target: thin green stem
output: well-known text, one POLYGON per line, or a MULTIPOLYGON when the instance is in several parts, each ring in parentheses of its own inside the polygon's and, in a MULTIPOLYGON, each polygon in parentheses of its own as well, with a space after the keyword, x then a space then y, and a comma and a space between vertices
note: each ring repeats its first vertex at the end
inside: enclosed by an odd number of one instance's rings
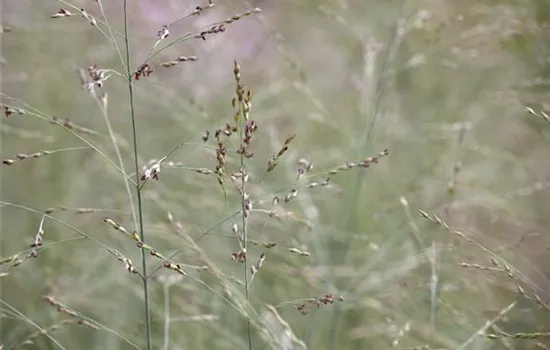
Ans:
MULTIPOLYGON (((245 102, 242 97, 243 89, 240 82, 239 66, 235 60, 235 66, 234 70, 236 82, 236 87, 237 97, 239 101, 238 109, 235 113, 235 120, 238 128, 239 138, 241 185, 240 191, 241 199, 242 231, 242 238, 238 238, 240 247, 244 253, 244 284, 246 301, 250 307, 249 296, 248 263, 248 257, 247 244, 248 240, 247 217, 250 213, 247 209, 247 197, 246 190, 247 174, 245 164, 245 157, 246 147, 244 137, 244 131, 247 125, 247 114, 245 111, 245 102)), ((248 346, 249 350, 252 350, 252 341, 250 315, 247 315, 247 326, 248 346)), ((233 106, 235 109, 235 105, 233 102, 233 106)))
MULTIPOLYGON (((134 152, 134 158, 136 177, 135 181, 138 206, 139 220, 139 233, 141 241, 145 242, 143 226, 143 216, 139 169, 138 152, 136 125, 134 100, 132 76, 130 54, 128 12, 127 0, 124 0, 124 32, 126 56, 126 61, 129 97, 130 111, 132 123, 133 142, 134 152)), ((144 309, 146 327, 147 343, 147 349, 152 350, 150 312, 148 286, 146 259, 146 251, 142 247, 141 252, 142 276, 144 295, 144 309)))
MULTIPOLYGON (((244 158, 244 152, 242 152, 240 156, 241 174, 242 185, 241 192, 242 217, 242 221, 243 241, 242 243, 245 254, 244 257, 244 268, 245 290, 245 296, 248 303, 249 301, 249 293, 248 270, 248 266, 247 262, 248 258, 247 243, 248 239, 247 234, 248 233, 247 226, 246 194, 245 190, 246 178, 246 174, 244 158)), ((241 121, 239 129, 239 134, 241 142, 241 150, 244 144, 243 139, 243 130, 245 127, 246 121, 244 117, 243 108, 241 105, 241 121)), ((251 324, 249 318, 247 318, 247 326, 248 344, 249 350, 252 350, 251 324)))

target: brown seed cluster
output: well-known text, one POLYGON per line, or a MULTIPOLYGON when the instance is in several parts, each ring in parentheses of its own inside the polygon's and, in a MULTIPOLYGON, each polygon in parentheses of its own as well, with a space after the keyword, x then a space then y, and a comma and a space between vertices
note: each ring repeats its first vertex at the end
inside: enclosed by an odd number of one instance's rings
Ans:
POLYGON ((87 68, 87 74, 89 78, 88 83, 89 84, 95 85, 100 88, 103 87, 103 83, 106 79, 106 70, 101 69, 96 65, 95 64, 87 68))
MULTIPOLYGON (((85 9, 81 8, 79 11, 81 16, 89 22, 91 26, 97 27, 97 20, 94 16, 89 14, 85 9)), ((68 10, 61 8, 54 14, 50 16, 50 18, 55 19, 74 16, 75 15, 68 10)))
POLYGON ((235 236, 236 236, 239 246, 239 250, 231 254, 231 260, 241 263, 245 262, 247 257, 246 252, 246 247, 245 249, 246 244, 245 240, 244 233, 238 226, 235 222, 232 226, 232 231, 235 236))
MULTIPOLYGON (((110 225, 116 230, 121 232, 127 235, 137 242, 136 245, 138 248, 143 249, 149 252, 151 256, 153 256, 159 259, 163 260, 163 267, 177 272, 182 275, 187 275, 180 264, 175 263, 166 257, 157 250, 151 246, 144 243, 136 231, 131 233, 122 226, 109 218, 104 218, 104 222, 110 225)), ((123 256, 117 252, 113 253, 118 257, 120 261, 124 262, 126 270, 132 273, 138 273, 133 266, 131 260, 123 256)))
POLYGON ((529 113, 544 120, 549 123, 550 123, 550 115, 544 111, 542 110, 541 110, 538 112, 537 112, 533 109, 530 107, 525 107, 525 110, 529 113))
POLYGON ((86 134, 97 135, 97 132, 94 131, 87 128, 75 125, 69 118, 66 118, 62 120, 56 117, 53 117, 51 123, 54 124, 59 124, 63 126, 68 129, 73 130, 77 132, 86 134))
POLYGON ((224 24, 219 24, 213 26, 207 30, 205 31, 203 31, 195 35, 194 38, 205 40, 207 35, 215 34, 223 32, 225 32, 226 28, 225 28, 224 24))
MULTIPOLYGON (((192 34, 186 35, 177 39, 163 48, 159 49, 152 57, 166 48, 186 39, 192 37, 198 39, 206 40, 207 36, 220 33, 225 32, 227 25, 250 15, 261 11, 260 9, 256 8, 240 14, 237 14, 223 21, 211 25, 208 29, 192 34)), ((158 44, 170 36, 170 27, 178 22, 186 19, 192 16, 199 15, 206 9, 213 7, 214 5, 210 0, 207 6, 198 6, 189 14, 174 21, 168 25, 164 25, 157 33, 157 40, 153 46, 152 51, 156 48, 158 44)), ((140 78, 149 76, 153 73, 155 66, 150 63, 148 58, 134 71, 133 76, 135 80, 140 80, 140 78)), ((181 56, 174 60, 159 64, 160 67, 172 67, 182 62, 196 61, 198 57, 192 56, 181 56)), ((64 10, 54 16, 62 17, 66 16, 66 10, 64 10)))
POLYGON ((215 173, 217 177, 218 182, 220 186, 223 186, 224 182, 223 178, 224 174, 225 164, 225 159, 227 155, 227 149, 222 141, 218 139, 219 140, 217 146, 216 151, 216 155, 217 163, 215 169, 215 173))
POLYGON ((12 266, 14 267, 18 266, 26 260, 26 259, 31 258, 35 258, 38 256, 37 252, 35 248, 33 248, 29 253, 22 255, 24 254, 15 254, 8 257, 0 260, 0 265, 8 264, 13 262, 12 266))
POLYGON ((262 9, 256 8, 253 9, 240 14, 237 14, 223 21, 223 23, 228 24, 230 24, 241 19, 245 17, 247 17, 253 14, 262 12, 261 11, 261 10, 262 9))
POLYGON ((210 131, 208 130, 206 130, 202 136, 201 137, 201 138, 203 142, 207 142, 209 139, 210 135, 210 131))
POLYGON ((165 62, 160 64, 160 66, 167 68, 175 66, 182 62, 193 62, 198 60, 198 57, 194 56, 179 56, 179 57, 172 61, 165 62))
POLYGON ((233 253, 232 252, 231 259, 240 263, 243 263, 246 259, 246 249, 243 248, 238 251, 233 253))
POLYGON ((532 301, 534 300, 539 307, 545 311, 550 312, 550 304, 544 302, 540 297, 540 296, 533 292, 531 296, 530 296, 521 285, 518 284, 516 285, 518 293, 524 297, 525 298, 532 301))
POLYGON ((304 158, 302 158, 298 161, 297 174, 297 179, 295 180, 299 181, 305 174, 310 172, 313 168, 314 163, 304 158))
POLYGON ((45 219, 45 216, 43 216, 38 230, 34 240, 33 244, 31 244, 31 252, 29 253, 29 257, 38 257, 38 253, 37 248, 41 247, 43 244, 43 239, 44 231, 43 227, 45 219))
POLYGON ((313 307, 319 308, 324 305, 334 304, 336 301, 343 302, 344 298, 341 296, 337 296, 333 294, 326 294, 322 297, 315 297, 309 300, 305 303, 300 303, 295 305, 295 307, 302 315, 306 315, 311 312, 313 307))
POLYGON ((71 12, 65 9, 61 8, 55 14, 51 15, 51 18, 55 19, 56 18, 68 17, 73 15, 71 12))
POLYGON ((18 114, 21 115, 26 114, 25 110, 18 108, 6 105, 4 105, 4 112, 7 118, 14 114, 18 114))
POLYGON ((195 173, 196 172, 200 174, 207 175, 211 175, 215 174, 212 170, 204 168, 197 168, 199 169, 195 169, 195 173))
POLYGON ((180 64, 184 62, 193 62, 198 60, 198 56, 180 56, 176 58, 176 59, 164 62, 153 66, 153 65, 147 62, 142 64, 136 70, 133 75, 135 80, 139 80, 143 77, 149 77, 154 71, 156 67, 170 68, 180 64))
POLYGON ((13 262, 13 265, 14 267, 20 265, 26 258, 30 257, 30 255, 24 256, 19 255, 21 254, 15 254, 6 258, 2 258, 0 261, 0 265, 8 264, 13 262))
POLYGON ((99 135, 99 133, 93 130, 74 124, 69 118, 61 119, 57 117, 53 116, 55 117, 52 117, 50 123, 53 124, 60 125, 70 130, 72 130, 78 133, 86 134, 91 135, 99 135))
POLYGON ((76 319, 76 323, 82 325, 86 326, 89 328, 97 330, 99 329, 99 326, 89 321, 82 317, 79 313, 64 305, 60 302, 51 296, 46 295, 42 297, 47 303, 56 308, 58 312, 68 315, 76 319))
MULTIPOLYGON (((135 268, 131 260, 123 255, 119 252, 113 249, 110 249, 110 252, 117 257, 120 262, 124 263, 125 269, 130 273, 138 274, 138 272, 135 268)), ((104 218, 104 222, 110 225, 116 230, 125 234, 135 239, 134 236, 139 240, 139 238, 135 232, 131 234, 121 225, 108 218, 104 218)))
POLYGON ((140 80, 141 77, 148 77, 153 71, 153 67, 148 63, 143 63, 134 73, 134 79, 136 80, 140 80))
MULTIPOLYGON (((242 113, 246 121, 240 142, 240 145, 236 153, 250 159, 253 155, 250 148, 254 132, 258 129, 258 124, 253 120, 248 120, 248 114, 251 108, 251 103, 252 93, 250 90, 245 93, 244 88, 240 80, 240 65, 235 60, 234 64, 234 75, 237 85, 236 91, 237 97, 232 99, 232 104, 234 111, 233 119, 236 125, 231 125, 227 123, 221 128, 217 129, 213 132, 216 142, 216 157, 217 163, 214 172, 204 169, 196 170, 203 174, 216 174, 219 185, 223 187, 224 183, 224 177, 226 173, 225 167, 228 150, 224 139, 230 137, 240 131, 239 124, 239 119, 242 113)), ((249 178, 241 168, 241 171, 232 173, 231 178, 234 180, 238 179, 245 180, 249 178)), ((211 134, 210 130, 206 130, 201 138, 205 142, 209 141, 211 134)))
POLYGON ((301 256, 310 256, 310 253, 297 248, 288 248, 288 250, 290 253, 297 254, 301 256))
POLYGON ((6 165, 11 165, 18 161, 24 160, 30 158, 40 158, 51 154, 53 152, 49 151, 42 151, 31 154, 20 153, 13 155, 13 159, 9 158, 3 160, 3 164, 6 165))
MULTIPOLYGON (((287 203, 291 201, 293 199, 297 197, 298 193, 298 192, 296 189, 292 189, 284 198, 285 203, 287 203)), ((276 197, 277 198, 277 202, 278 202, 278 198, 276 197)), ((274 200, 275 202, 275 199, 274 200)))
POLYGON ((183 276, 186 276, 187 274, 183 269, 181 265, 172 262, 166 261, 163 265, 164 268, 175 271, 176 272, 183 276))
POLYGON ((244 199, 244 217, 247 218, 249 217, 252 210, 252 202, 249 198, 249 195, 245 192, 243 193, 244 199))
POLYGON ((271 158, 268 162, 267 172, 270 172, 275 168, 280 157, 284 155, 289 148, 289 145, 296 135, 295 134, 290 136, 285 140, 285 141, 283 145, 279 151, 274 155, 271 158))
POLYGON ((338 173, 356 168, 367 168, 374 164, 378 163, 379 159, 389 154, 389 149, 385 149, 377 155, 373 157, 369 157, 361 161, 357 162, 348 162, 343 165, 328 172, 330 176, 338 173))
POLYGON ((157 37, 160 39, 158 40, 163 40, 167 38, 168 37, 170 33, 167 25, 163 25, 163 27, 157 33, 157 37))
POLYGON ((109 249, 109 250, 117 259, 119 261, 123 263, 125 269, 128 273, 137 274, 141 276, 135 267, 130 259, 123 255, 119 252, 113 249, 109 249))
MULTIPOLYGON (((223 178, 225 174, 225 166, 227 154, 227 148, 224 141, 224 137, 229 137, 238 131, 238 126, 232 126, 226 123, 224 127, 219 129, 215 130, 214 135, 216 139, 216 158, 217 162, 214 173, 216 174, 218 182, 222 187, 224 183, 223 178)), ((203 140, 207 141, 210 134, 211 133, 207 130, 203 136, 203 140)))
POLYGON ((324 180, 319 182, 312 182, 307 185, 308 188, 323 187, 331 186, 330 185, 330 177, 328 177, 324 180))
POLYGON ((244 86, 241 81, 240 66, 237 61, 234 61, 234 66, 233 71, 236 84, 236 97, 232 101, 232 105, 234 109, 234 118, 235 122, 238 122, 241 114, 242 113, 246 122, 248 119, 249 113, 251 109, 252 92, 249 90, 245 91, 244 86))
POLYGON ((214 5, 212 1, 213 0, 209 0, 208 3, 208 5, 204 6, 197 6, 191 14, 191 16, 194 15, 199 15, 206 9, 213 7, 214 5))
POLYGON ((230 24, 243 18, 251 15, 252 14, 262 12, 258 7, 254 9, 250 10, 240 14, 237 14, 227 19, 222 22, 212 26, 207 30, 201 32, 195 35, 194 38, 206 40, 206 36, 226 31, 225 25, 230 24))
POLYGON ((13 263, 12 266, 14 267, 18 266, 28 258, 34 258, 38 257, 38 248, 43 247, 43 239, 44 231, 43 227, 46 216, 44 215, 41 220, 39 227, 35 236, 34 241, 30 246, 31 250, 27 254, 23 254, 19 253, 0 260, 0 265, 9 263, 13 263))
MULTIPOLYGON (((321 174, 335 175, 341 172, 357 168, 367 168, 374 164, 377 164, 380 158, 389 154, 389 149, 385 149, 374 157, 370 157, 358 162, 348 162, 343 165, 328 171, 312 175, 311 176, 317 176, 321 174)), ((288 149, 290 142, 294 139, 295 135, 288 137, 285 141, 279 152, 272 156, 268 163, 267 172, 273 171, 279 159, 288 149)), ((298 162, 297 173, 297 180, 299 180, 313 169, 313 164, 314 163, 302 157, 298 162)), ((329 187, 331 184, 331 178, 327 176, 324 180, 314 181, 303 186, 306 188, 329 187)), ((285 203, 289 202, 297 197, 298 193, 297 189, 293 188, 283 197, 285 203)), ((273 204, 274 206, 279 203, 280 199, 277 195, 273 199, 273 204)))
POLYGON ((237 150, 237 154, 241 154, 245 156, 244 157, 248 158, 252 158, 254 154, 250 151, 251 142, 252 138, 252 134, 256 131, 258 127, 256 122, 254 120, 250 120, 245 123, 244 137, 241 144, 240 148, 237 150))
POLYGON ((146 181, 152 178, 152 179, 157 180, 159 179, 160 172, 162 164, 166 159, 166 157, 164 157, 159 160, 152 163, 142 169, 141 178, 140 176, 141 181, 146 181))
POLYGON ((266 257, 264 253, 262 253, 255 264, 251 266, 251 275, 253 276, 259 271, 262 266, 264 262, 266 257))
POLYGON ((260 245, 264 246, 264 247, 269 249, 273 248, 277 246, 277 243, 275 242, 261 242, 253 240, 252 240, 249 242, 255 245, 260 245))

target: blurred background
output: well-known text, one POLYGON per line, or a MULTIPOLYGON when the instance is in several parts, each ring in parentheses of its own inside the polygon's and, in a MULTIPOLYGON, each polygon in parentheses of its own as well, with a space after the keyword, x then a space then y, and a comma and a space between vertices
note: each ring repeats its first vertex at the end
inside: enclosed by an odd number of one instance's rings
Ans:
MULTIPOLYGON (((446 0, 223 1, 208 9, 206 1, 143 0, 128 2, 132 71, 153 52, 186 35, 150 60, 153 73, 134 82, 139 167, 165 156, 180 143, 186 142, 164 161, 159 181, 149 181, 142 191, 145 242, 186 268, 187 277, 162 268, 149 281, 154 349, 248 349, 246 316, 251 319, 253 349, 548 349, 550 345, 544 338, 514 339, 516 333, 550 332, 550 125, 541 113, 550 111, 550 0, 450 1, 446 0), (243 265, 230 259, 240 249, 231 225, 240 222, 240 196, 227 176, 224 194, 214 175, 198 174, 194 168, 216 168, 214 131, 233 123, 234 59, 240 63, 242 84, 254 93, 250 118, 259 124, 250 147, 255 156, 246 161, 250 180, 247 188, 255 207, 249 218, 249 266, 265 253, 265 261, 250 285, 249 302, 244 301, 243 265), (309 188, 307 184, 323 182, 331 169, 377 155, 386 148, 390 153, 367 169, 353 169, 330 176, 330 185, 309 188), (262 11, 224 25, 225 31, 196 39, 193 35, 258 6, 262 11), (294 133, 296 137, 273 171, 265 174, 269 160, 294 133), (345 300, 318 307, 308 300, 331 293, 345 300), (297 181, 297 165, 302 157, 315 165, 308 175, 297 181), (158 31, 170 23, 170 35, 154 47, 158 31), (450 229, 419 216, 419 209, 444 221, 450 229), (197 60, 161 67, 180 56, 197 56, 197 60), (283 199, 294 188, 298 196, 287 203, 283 199), (206 143, 200 139, 207 129, 212 134, 206 143), (276 207, 271 204, 275 195, 282 199, 276 207), (295 308, 305 303, 306 316, 295 308), (185 19, 198 6, 205 9, 185 19)), ((130 231, 135 230, 135 192, 120 169, 134 180, 133 139, 127 84, 116 72, 125 74, 124 17, 121 1, 2 1, 2 103, 26 111, 2 116, 1 227, 1 277, 0 345, 33 349, 145 349, 142 284, 107 248, 117 250, 141 270, 140 253, 132 239, 103 222, 106 216, 130 231), (109 70, 102 88, 93 88, 97 96, 107 96, 105 109, 81 84, 77 71, 94 65, 109 70), (44 244, 35 258, 22 259, 42 228, 44 244), (47 294, 78 315, 60 312, 42 298, 47 294), (44 150, 52 154, 18 160, 16 154, 31 155, 44 150), (49 18, 63 8, 73 16, 49 18), (87 319, 94 327, 69 322, 87 319)), ((227 172, 239 170, 238 138, 228 138, 227 172)), ((149 273, 162 265, 162 260, 147 256, 149 273)))

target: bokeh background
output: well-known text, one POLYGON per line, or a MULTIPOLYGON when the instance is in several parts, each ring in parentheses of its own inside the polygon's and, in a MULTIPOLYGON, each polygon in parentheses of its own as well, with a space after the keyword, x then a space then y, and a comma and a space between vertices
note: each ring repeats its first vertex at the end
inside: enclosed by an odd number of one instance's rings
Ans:
MULTIPOLYGON (((140 166, 161 158, 181 142, 187 142, 168 158, 159 180, 148 183, 142 191, 146 241, 156 249, 186 266, 187 278, 162 268, 149 283, 154 349, 248 349, 246 316, 253 320, 253 349, 544 349, 550 346, 543 338, 513 339, 505 334, 550 332, 550 234, 550 122, 525 110, 550 111, 550 0, 470 1, 428 0, 224 1, 170 27, 170 36, 158 46, 258 6, 263 11, 226 25, 226 32, 206 36, 206 40, 190 38, 161 52, 151 62, 154 66, 185 54, 199 60, 161 68, 135 83, 137 135, 140 166), (259 125, 252 144, 253 157, 247 163, 250 175, 249 192, 255 206, 249 220, 249 238, 258 242, 277 242, 277 247, 250 244, 248 254, 251 264, 264 252, 267 258, 250 287, 249 303, 243 301, 243 266, 230 258, 239 247, 230 227, 239 220, 239 196, 227 178, 227 201, 215 177, 196 173, 189 168, 215 168, 214 143, 202 143, 200 136, 232 122, 231 100, 235 93, 233 60, 240 62, 243 84, 254 93, 251 116, 259 125), (370 168, 332 175, 329 186, 307 189, 307 183, 325 180, 324 171, 377 154, 387 148, 390 153, 370 168), (304 316, 293 305, 329 293, 343 297, 345 301, 313 308, 304 316), (273 172, 265 174, 268 160, 292 134, 297 135, 273 172), (273 195, 283 197, 295 187, 298 197, 277 207, 279 219, 269 217, 273 195), (419 216, 419 209, 435 214, 469 240, 419 216), (302 157, 315 163, 309 178, 297 181, 297 163, 302 157), (291 248, 309 252, 309 257, 289 252, 291 248), (207 264, 209 271, 193 269, 207 264), (499 335, 491 340, 483 332, 499 335)), ((2 1, 2 103, 29 112, 1 117, 2 159, 46 150, 59 151, 41 158, 20 160, 1 168, 1 257, 25 256, 38 231, 45 211, 42 250, 16 267, 13 261, 1 265, 0 343, 7 349, 22 343, 42 328, 49 334, 35 337, 23 349, 145 349, 142 281, 97 242, 128 256, 139 270, 139 251, 132 240, 103 222, 106 216, 132 231, 135 227, 124 176, 112 165, 122 160, 126 174, 134 177, 132 134, 127 85, 115 74, 96 93, 108 93, 107 113, 81 85, 76 71, 94 65, 124 73, 123 8, 121 1, 101 2, 122 56, 112 43, 97 1, 2 1), (47 294, 99 327, 95 329, 62 321, 72 318, 43 301, 47 294), (63 128, 48 121, 53 116, 94 132, 63 128), (98 18, 100 31, 77 13, 79 8, 98 18), (50 19, 61 7, 76 15, 50 19), (80 214, 78 208, 95 208, 80 214)), ((203 1, 140 0, 129 2, 131 57, 134 69, 147 57, 162 26, 185 16, 203 1)), ((228 167, 238 169, 235 138, 229 144, 228 167)), ((161 265, 159 258, 147 257, 149 272, 161 265)))

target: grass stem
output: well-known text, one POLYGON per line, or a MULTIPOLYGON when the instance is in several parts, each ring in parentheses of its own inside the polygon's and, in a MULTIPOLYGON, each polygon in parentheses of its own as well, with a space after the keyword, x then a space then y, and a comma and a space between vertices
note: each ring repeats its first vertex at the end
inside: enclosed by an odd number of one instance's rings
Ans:
MULTIPOLYGON (((135 110, 133 88, 130 53, 128 11, 127 0, 124 0, 124 33, 126 56, 126 61, 129 97, 130 113, 132 124, 133 144, 136 181, 136 190, 138 206, 139 228, 140 241, 145 242, 143 226, 142 203, 140 181, 140 176, 138 156, 137 134, 136 125, 135 110)), ((142 277, 144 297, 144 314, 146 327, 147 349, 152 350, 151 328, 149 298, 146 259, 146 251, 142 247, 141 251, 142 277)))

